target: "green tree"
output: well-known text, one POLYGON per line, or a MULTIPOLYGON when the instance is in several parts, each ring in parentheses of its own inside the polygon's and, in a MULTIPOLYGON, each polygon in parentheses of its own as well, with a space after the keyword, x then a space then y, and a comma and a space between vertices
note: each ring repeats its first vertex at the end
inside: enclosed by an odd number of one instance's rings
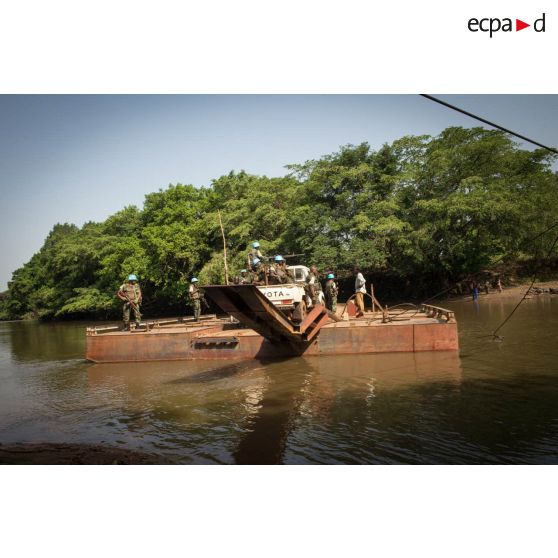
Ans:
POLYGON ((247 252, 252 241, 259 240, 264 254, 303 253, 302 262, 347 276, 354 265, 397 284, 412 284, 416 294, 430 292, 502 260, 512 262, 527 261, 548 253, 555 236, 543 235, 535 242, 526 242, 558 221, 558 177, 551 167, 554 157, 544 150, 523 150, 504 133, 478 128, 450 127, 437 136, 406 136, 373 151, 367 143, 343 146, 335 153, 299 164, 288 165, 286 176, 274 178, 233 171, 214 180, 208 188, 177 184, 147 195, 142 208, 127 206, 101 223, 87 223, 80 228, 71 224, 55 224, 40 250, 12 276, 7 292, 0 295, 0 318, 38 317, 43 319, 94 316, 106 318, 119 316, 121 303, 114 294, 130 272, 139 276, 148 312, 180 311, 187 302, 187 286, 193 274, 204 284, 224 281, 223 240, 217 214, 220 210, 226 235, 229 270, 231 277, 247 265, 247 252))

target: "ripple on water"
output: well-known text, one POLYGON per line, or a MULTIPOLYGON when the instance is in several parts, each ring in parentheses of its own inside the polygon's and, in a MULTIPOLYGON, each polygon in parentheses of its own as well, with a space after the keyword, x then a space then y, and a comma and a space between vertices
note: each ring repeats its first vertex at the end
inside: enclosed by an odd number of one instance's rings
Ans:
POLYGON ((514 305, 501 301, 494 304, 481 302, 477 313, 468 303, 451 303, 459 322, 462 353, 430 353, 286 359, 282 361, 230 363, 193 362, 92 365, 83 361, 83 326, 68 324, 58 328, 36 324, 0 324, 0 442, 43 441, 107 444, 154 453, 174 462, 197 463, 556 463, 558 459, 558 344, 554 343, 558 330, 555 305, 536 303, 523 306, 502 332, 503 341, 495 344, 487 335, 514 305))

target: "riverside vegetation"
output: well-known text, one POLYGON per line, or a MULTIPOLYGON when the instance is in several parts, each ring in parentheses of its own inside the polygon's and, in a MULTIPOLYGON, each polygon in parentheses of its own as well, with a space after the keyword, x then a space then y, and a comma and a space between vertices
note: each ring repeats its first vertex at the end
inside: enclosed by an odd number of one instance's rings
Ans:
MULTIPOLYGON (((189 277, 194 273, 203 284, 224 281, 222 240, 217 211, 221 212, 227 239, 229 266, 234 272, 246 265, 246 252, 251 241, 259 239, 263 253, 304 254, 304 262, 349 278, 354 263, 377 280, 412 295, 428 294, 501 261, 515 264, 546 256, 558 231, 554 229, 533 242, 528 241, 558 221, 558 175, 552 169, 553 155, 542 149, 522 150, 505 133, 478 128, 449 127, 437 136, 406 136, 374 152, 367 143, 342 147, 338 152, 300 164, 287 165, 285 176, 274 178, 233 171, 212 181, 209 187, 177 184, 147 195, 142 209, 130 205, 100 223, 90 221, 81 227, 71 224, 55 224, 40 250, 14 274, 6 292, 0 294, 0 318, 9 319, 32 317, 51 319, 92 317, 107 318, 119 316, 121 304, 114 292, 130 272, 139 276, 144 296, 144 311, 153 314, 176 311, 184 305, 189 277)), ((556 246, 549 257, 556 263, 556 246)))

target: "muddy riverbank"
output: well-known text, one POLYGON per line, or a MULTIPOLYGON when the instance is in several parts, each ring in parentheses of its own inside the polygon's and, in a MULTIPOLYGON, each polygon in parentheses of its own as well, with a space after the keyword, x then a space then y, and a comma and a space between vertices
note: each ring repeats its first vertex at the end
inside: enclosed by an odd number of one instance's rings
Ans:
POLYGON ((129 465, 168 464, 172 463, 159 456, 107 446, 90 444, 44 443, 14 444, 0 444, 0 464, 4 465, 15 464, 22 465, 51 464, 64 465, 129 465))

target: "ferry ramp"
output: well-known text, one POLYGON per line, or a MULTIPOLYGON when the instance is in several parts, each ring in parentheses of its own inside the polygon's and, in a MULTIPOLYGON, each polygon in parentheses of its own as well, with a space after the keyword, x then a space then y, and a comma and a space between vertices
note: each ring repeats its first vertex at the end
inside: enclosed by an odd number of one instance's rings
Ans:
POLYGON ((252 329, 273 343, 286 341, 292 344, 304 346, 311 342, 321 329, 330 319, 330 314, 324 306, 320 305, 314 306, 301 323, 295 323, 284 314, 254 285, 214 285, 203 287, 205 295, 225 312, 235 318, 242 324, 252 329))

